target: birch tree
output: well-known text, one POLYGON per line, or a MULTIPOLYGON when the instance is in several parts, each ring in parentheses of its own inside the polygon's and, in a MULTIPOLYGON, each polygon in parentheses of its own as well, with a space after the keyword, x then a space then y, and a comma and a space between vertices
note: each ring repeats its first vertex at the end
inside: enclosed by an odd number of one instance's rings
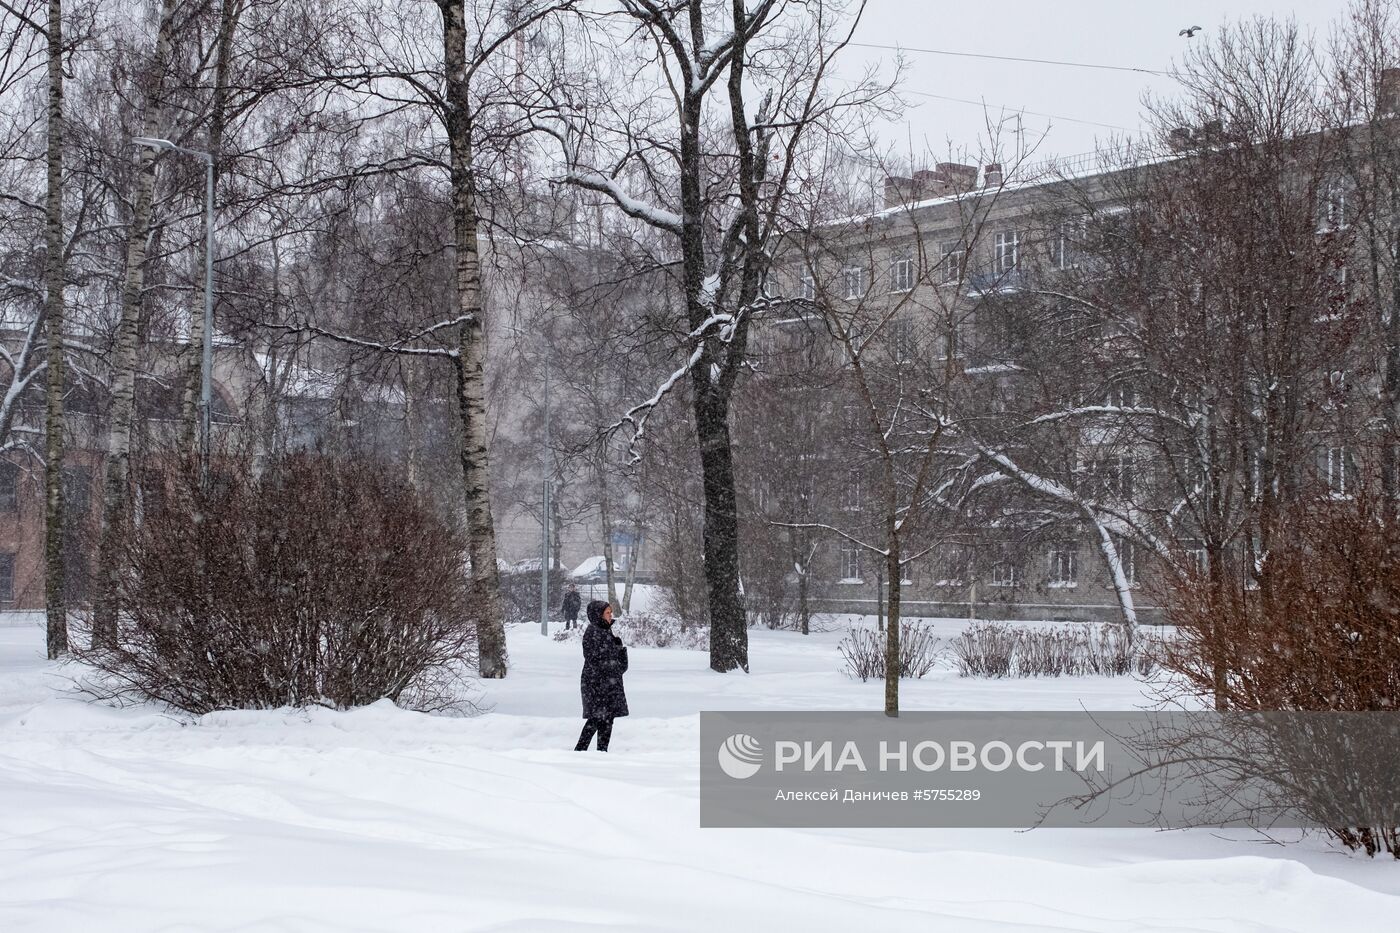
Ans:
MULTIPOLYGON (((147 254, 151 241, 151 223, 156 184, 156 164, 161 152, 142 145, 135 150, 139 165, 126 239, 125 270, 111 364, 112 379, 104 464, 100 538, 96 576, 98 584, 93 610, 92 636, 95 647, 112 648, 117 643, 117 613, 118 559, 129 502, 131 449, 138 362, 138 332, 145 292, 147 254)), ((140 130, 143 137, 163 138, 168 130, 165 99, 179 0, 163 0, 156 28, 153 51, 139 96, 143 111, 140 130)))

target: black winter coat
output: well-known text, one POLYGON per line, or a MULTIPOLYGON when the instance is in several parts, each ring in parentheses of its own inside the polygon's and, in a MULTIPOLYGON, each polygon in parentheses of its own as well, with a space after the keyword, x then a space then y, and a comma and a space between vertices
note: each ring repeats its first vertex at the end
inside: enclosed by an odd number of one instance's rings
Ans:
POLYGON ((566 618, 575 619, 580 611, 581 605, 581 597, 577 591, 569 591, 564 595, 562 606, 562 611, 566 618))
POLYGON ((628 654, 619 637, 612 634, 609 627, 591 620, 583 634, 584 664, 581 677, 582 711, 584 718, 608 719, 628 715, 628 707, 623 684, 623 674, 628 670, 628 654))

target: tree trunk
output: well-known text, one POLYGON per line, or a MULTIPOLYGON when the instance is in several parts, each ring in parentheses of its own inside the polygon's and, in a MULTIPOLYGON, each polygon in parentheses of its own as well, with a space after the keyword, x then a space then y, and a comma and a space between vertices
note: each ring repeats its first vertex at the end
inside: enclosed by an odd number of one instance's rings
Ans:
POLYGON ((405 363, 401 375, 401 380, 404 390, 404 416, 407 447, 407 483, 415 490, 420 490, 422 479, 422 444, 416 403, 417 391, 416 365, 410 357, 405 363))
POLYGON ((484 328, 474 171, 470 90, 465 58, 467 38, 464 0, 438 0, 443 17, 445 100, 443 116, 449 143, 455 250, 455 297, 462 322, 456 361, 458 410, 461 423, 460 452, 474 610, 478 613, 477 629, 480 677, 490 679, 507 675, 507 656, 494 531, 489 499, 490 467, 487 441, 484 328))
POLYGON ((810 634, 810 614, 809 591, 810 564, 813 558, 813 550, 810 546, 803 553, 793 555, 798 558, 795 561, 797 577, 798 595, 798 610, 800 630, 801 634, 806 635, 810 634))
POLYGON ((897 538, 892 538, 886 560, 885 571, 890 579, 886 627, 885 664, 885 714, 889 717, 897 717, 899 713, 900 637, 901 578, 900 549, 897 538))
POLYGON ((1096 518, 1092 513, 1087 513, 1087 517, 1094 525, 1098 533, 1100 549, 1103 555, 1118 602, 1124 623, 1130 628, 1136 627, 1137 619, 1133 596, 1122 564, 1121 555, 1109 532, 1096 518))
POLYGON ((710 401, 697 392, 695 408, 696 428, 700 447, 704 493, 703 560, 709 600, 710 642, 710 663, 713 670, 726 672, 736 669, 748 670, 747 620, 739 590, 738 533, 732 452, 725 408, 717 401, 710 401))
POLYGON ((65 423, 64 413, 65 367, 63 340, 65 327, 64 298, 65 275, 62 200, 63 91, 62 0, 48 0, 47 70, 48 78, 47 128, 46 259, 45 264, 48 367, 47 371, 45 484, 46 488, 45 523, 46 656, 54 660, 68 651, 67 609, 64 594, 63 532, 64 514, 61 476, 64 457, 65 423))
POLYGON ((551 550, 550 560, 551 564, 550 571, 562 570, 562 544, 563 528, 562 515, 559 507, 560 489, 556 489, 551 492, 550 502, 552 533, 550 542, 551 550))
MULTIPOLYGON (((150 239, 150 224, 154 195, 156 150, 142 145, 138 150, 140 163, 137 175, 133 213, 127 235, 126 265, 121 308, 113 351, 111 401, 104 465, 103 497, 97 571, 97 587, 93 610, 93 643, 95 647, 115 647, 117 640, 119 566, 130 501, 130 456, 138 350, 138 336, 145 281, 145 266, 150 239)), ((156 137, 162 132, 163 90, 170 53, 172 25, 177 0, 163 0, 143 118, 141 136, 156 137)))
POLYGON ((600 457, 597 461, 600 517, 608 603, 612 605, 615 613, 620 611, 615 582, 615 569, 612 540, 613 536, 610 496, 607 484, 605 461, 600 457))
POLYGON ((635 584, 637 568, 640 564, 644 540, 644 525, 643 518, 645 501, 643 497, 638 503, 636 513, 637 517, 632 528, 632 542, 622 602, 622 609, 624 614, 630 612, 631 601, 635 584))

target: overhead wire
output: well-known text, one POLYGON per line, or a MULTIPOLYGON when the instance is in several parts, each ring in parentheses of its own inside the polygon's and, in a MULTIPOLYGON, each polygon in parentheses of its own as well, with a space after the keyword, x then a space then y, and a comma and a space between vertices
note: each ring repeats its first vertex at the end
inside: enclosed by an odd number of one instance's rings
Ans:
POLYGON ((1097 63, 980 53, 869 43, 849 42, 849 46, 900 52, 916 52, 925 54, 1051 65, 1056 66, 1131 72, 1163 77, 1170 77, 1170 72, 1147 68, 1097 63))

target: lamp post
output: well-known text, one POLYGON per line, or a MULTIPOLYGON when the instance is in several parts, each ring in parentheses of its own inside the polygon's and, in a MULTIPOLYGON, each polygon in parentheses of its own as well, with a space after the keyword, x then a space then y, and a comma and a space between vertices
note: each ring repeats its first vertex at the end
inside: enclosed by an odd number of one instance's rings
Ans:
POLYGON ((212 153, 181 147, 166 139, 143 137, 134 137, 133 141, 136 145, 161 150, 175 151, 202 159, 206 167, 205 212, 205 274, 204 319, 201 370, 201 390, 199 406, 199 461, 201 484, 207 489, 210 453, 212 379, 213 283, 214 221, 214 161, 212 153))
POLYGON ((546 360, 544 371, 543 421, 544 425, 542 451, 542 502, 541 572, 540 589, 541 596, 540 615, 540 630, 542 635, 548 635, 549 585, 551 531, 551 501, 552 457, 550 443, 550 393, 549 366, 546 360))

